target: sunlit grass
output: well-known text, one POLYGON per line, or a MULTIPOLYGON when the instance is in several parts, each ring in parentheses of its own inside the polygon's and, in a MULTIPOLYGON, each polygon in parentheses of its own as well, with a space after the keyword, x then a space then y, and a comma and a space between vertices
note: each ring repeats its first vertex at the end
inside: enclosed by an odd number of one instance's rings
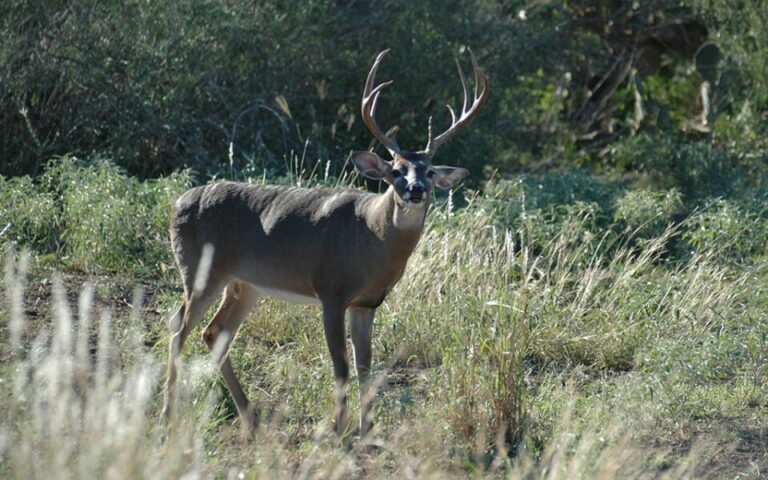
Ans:
MULTIPOLYGON (((177 478, 181 477, 308 478, 386 477, 442 478, 467 476, 525 478, 687 478, 700 476, 709 455, 723 446, 706 437, 729 423, 765 426, 768 291, 763 287, 768 271, 764 256, 739 256, 739 264, 726 260, 716 245, 679 256, 679 243, 687 221, 672 223, 652 234, 595 218, 600 210, 582 205, 556 212, 528 196, 516 182, 490 186, 484 195, 467 194, 466 206, 458 210, 448 201, 438 202, 401 282, 378 311, 374 335, 374 372, 377 382, 375 450, 365 450, 353 439, 351 451, 337 448, 332 432, 333 395, 331 367, 322 334, 319 309, 265 300, 258 305, 233 344, 230 356, 263 420, 253 437, 244 437, 228 395, 196 331, 185 350, 177 423, 169 427, 159 415, 168 331, 162 318, 141 308, 142 295, 114 305, 109 283, 92 286, 52 279, 50 316, 40 316, 30 297, 42 274, 33 259, 10 251, 4 260, 6 274, 0 376, 0 475, 10 478, 177 478)), ((151 311, 169 312, 179 300, 179 286, 164 280, 153 294, 151 311)), ((351 416, 357 415, 357 391, 351 381, 351 416)), ((755 449, 755 469, 762 464, 755 449)))

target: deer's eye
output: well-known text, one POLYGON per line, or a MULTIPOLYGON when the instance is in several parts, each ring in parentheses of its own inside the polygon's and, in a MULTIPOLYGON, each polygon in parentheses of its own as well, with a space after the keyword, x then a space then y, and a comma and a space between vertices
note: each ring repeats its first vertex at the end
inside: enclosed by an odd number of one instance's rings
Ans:
POLYGON ((434 177, 435 173, 433 170, 428 170, 426 174, 427 178, 431 178, 430 179, 434 177))

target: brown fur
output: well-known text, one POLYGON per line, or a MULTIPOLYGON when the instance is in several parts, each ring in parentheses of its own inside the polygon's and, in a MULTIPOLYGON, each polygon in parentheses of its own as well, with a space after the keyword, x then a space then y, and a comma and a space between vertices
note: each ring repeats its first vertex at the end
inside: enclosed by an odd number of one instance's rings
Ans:
MULTIPOLYGON (((419 239, 428 207, 428 196, 421 205, 407 207, 394 185, 381 195, 347 190, 328 190, 225 182, 191 189, 177 200, 171 220, 170 235, 175 259, 183 280, 184 296, 182 305, 170 321, 171 335, 164 412, 170 416, 178 367, 178 358, 188 335, 223 290, 220 307, 203 333, 204 342, 212 351, 242 419, 248 426, 254 421, 250 405, 227 356, 229 346, 243 320, 264 292, 297 295, 305 299, 315 299, 322 305, 325 336, 333 362, 338 394, 336 422, 339 434, 346 426, 346 385, 349 373, 346 357, 345 312, 349 309, 356 368, 363 392, 368 392, 366 381, 371 361, 371 340, 374 312, 403 274, 407 261, 419 239), (196 278, 206 245, 213 246, 210 267, 203 288, 195 291, 196 278)), ((370 430, 370 396, 366 393, 362 399, 361 435, 370 430)))
POLYGON ((466 169, 431 165, 435 151, 475 116, 488 97, 488 80, 471 54, 477 89, 470 105, 463 72, 460 76, 466 100, 457 119, 451 109, 452 125, 434 139, 430 120, 427 149, 417 152, 401 151, 393 136, 383 134, 372 115, 384 83, 374 88, 375 73, 386 51, 379 54, 366 82, 361 111, 363 120, 373 135, 386 146, 393 159, 387 162, 372 152, 355 152, 350 160, 364 176, 386 182, 390 187, 380 195, 347 190, 311 189, 226 182, 194 188, 183 194, 176 202, 170 228, 171 243, 184 288, 183 304, 169 321, 171 333, 164 411, 170 416, 180 353, 191 330, 198 324, 217 297, 222 296, 218 310, 202 335, 220 369, 243 423, 249 427, 253 421, 251 407, 228 358, 227 351, 240 326, 262 294, 294 301, 316 303, 322 305, 324 333, 333 364, 337 390, 336 430, 340 434, 346 430, 346 385, 350 374, 346 356, 345 314, 349 310, 351 336, 361 395, 360 437, 371 429, 370 413, 371 395, 368 378, 371 362, 371 338, 375 311, 401 277, 423 229, 433 187, 452 188, 468 174, 466 169), (204 260, 210 261, 209 268, 200 267, 204 260))
POLYGON ((419 238, 421 230, 400 230, 393 227, 394 193, 391 189, 382 195, 345 190, 328 190, 232 183, 220 183, 195 188, 187 192, 177 201, 171 223, 171 237, 174 253, 187 285, 192 285, 203 246, 207 243, 215 246, 210 277, 239 280, 324 300, 333 300, 346 306, 377 307, 402 275, 408 259, 419 238), (361 269, 361 258, 363 263, 375 267, 361 269))

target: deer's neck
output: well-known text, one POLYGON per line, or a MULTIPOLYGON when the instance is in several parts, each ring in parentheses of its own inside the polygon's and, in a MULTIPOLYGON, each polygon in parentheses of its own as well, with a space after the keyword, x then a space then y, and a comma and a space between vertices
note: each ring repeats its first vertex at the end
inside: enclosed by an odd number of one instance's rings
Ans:
POLYGON ((429 204, 427 200, 418 206, 407 206, 399 204, 394 188, 390 187, 386 192, 376 197, 369 210, 368 225, 382 241, 392 244, 393 249, 411 252, 417 243, 423 229, 429 204))

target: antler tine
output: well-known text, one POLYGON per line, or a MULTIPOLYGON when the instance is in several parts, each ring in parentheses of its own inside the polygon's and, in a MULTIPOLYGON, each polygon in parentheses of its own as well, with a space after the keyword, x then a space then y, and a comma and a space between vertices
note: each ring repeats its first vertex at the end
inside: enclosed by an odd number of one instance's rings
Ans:
POLYGON ((449 110, 449 112, 451 116, 451 120, 452 124, 456 122, 456 118, 455 113, 453 109, 450 105, 446 105, 449 110))
MULTIPOLYGON (((474 94, 476 99, 480 93, 479 89, 481 81, 480 76, 482 71, 477 62, 477 60, 472 50, 468 48, 475 75, 475 90, 474 94)), ((487 77, 485 80, 487 84, 487 77)))
POLYGON ((374 88, 376 74, 381 61, 385 55, 389 52, 389 48, 379 53, 368 75, 364 90, 361 107, 362 120, 374 137, 384 145, 393 157, 400 153, 400 149, 394 137, 384 134, 375 121, 375 115, 378 99, 380 94, 383 89, 393 83, 392 81, 385 82, 379 85, 374 88))
POLYGON ((457 58, 457 65, 462 86, 464 97, 461 114, 457 120, 453 110, 449 105, 448 108, 451 114, 451 126, 441 134, 433 139, 432 123, 430 117, 428 137, 428 142, 424 151, 428 156, 432 157, 440 146, 447 142, 456 133, 467 125, 476 115, 487 100, 490 90, 490 85, 487 77, 478 64, 475 56, 471 49, 469 51, 475 75, 475 85, 472 103, 468 108, 469 90, 466 83, 466 78, 460 64, 457 58))
MULTIPOLYGON (((385 55, 389 52, 389 48, 379 53, 367 77, 364 92, 364 96, 366 97, 370 96, 373 92, 372 91, 373 84, 375 83, 375 77, 381 61, 385 55)), ((380 90, 384 85, 391 83, 391 81, 378 86, 376 90, 380 90)))
MULTIPOLYGON (((462 86, 464 98, 462 108, 462 116, 466 112, 467 104, 469 93, 466 83, 466 79, 462 68, 457 58, 455 59, 460 78, 462 86)), ((477 76, 476 79, 477 81, 477 76)))

